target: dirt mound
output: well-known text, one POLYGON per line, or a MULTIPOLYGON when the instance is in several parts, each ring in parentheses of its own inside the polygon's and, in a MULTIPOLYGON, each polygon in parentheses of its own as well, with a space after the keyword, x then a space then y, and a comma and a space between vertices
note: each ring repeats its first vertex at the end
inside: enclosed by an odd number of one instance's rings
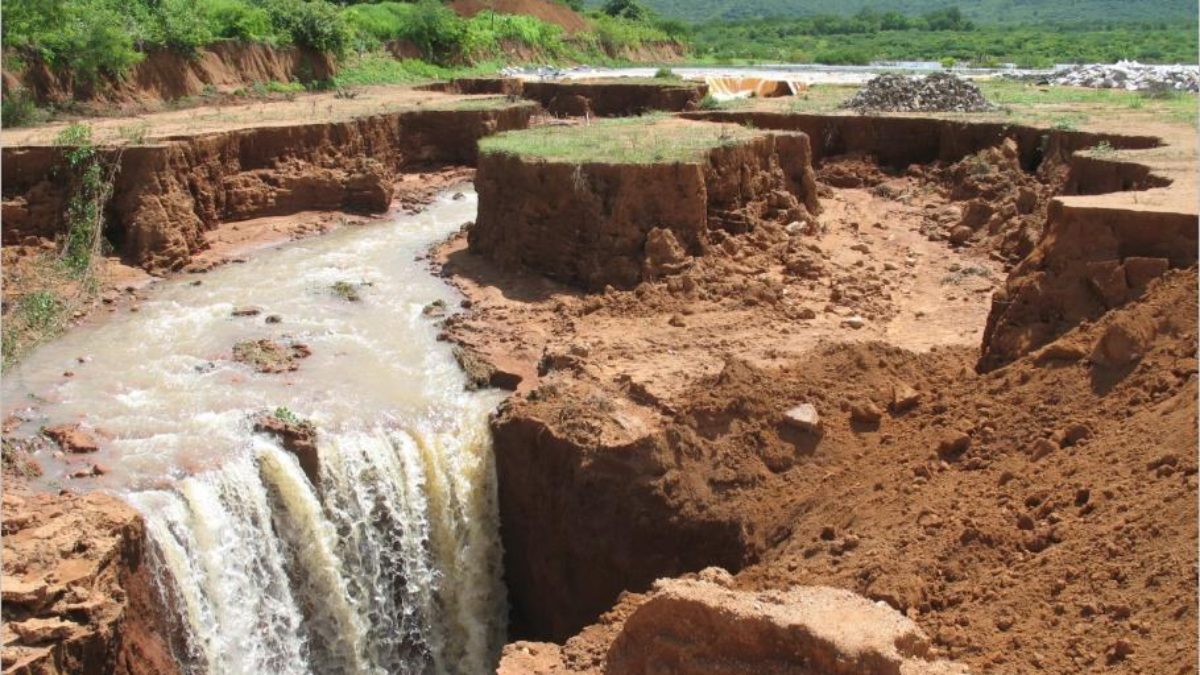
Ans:
POLYGON ((491 0, 486 2, 482 0, 454 0, 448 4, 460 16, 471 17, 481 12, 492 11, 502 14, 512 14, 532 16, 546 22, 560 26, 566 33, 571 34, 589 29, 590 25, 586 18, 563 3, 552 0, 491 0))
POLYGON ((891 112, 979 112, 992 110, 996 107, 986 100, 977 86, 950 73, 933 73, 921 79, 895 74, 880 75, 870 80, 853 96, 840 106, 862 112, 872 111, 891 112))

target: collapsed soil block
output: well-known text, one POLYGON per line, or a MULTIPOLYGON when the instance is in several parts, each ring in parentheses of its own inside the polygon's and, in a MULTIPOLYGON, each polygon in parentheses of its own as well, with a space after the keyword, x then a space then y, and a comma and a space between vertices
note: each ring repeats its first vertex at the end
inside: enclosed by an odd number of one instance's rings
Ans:
POLYGON ((620 78, 622 79, 528 82, 523 84, 523 96, 538 102, 553 114, 563 116, 631 116, 653 111, 677 112, 695 109, 709 91, 705 83, 663 79, 620 78))
POLYGON ((683 270, 693 256, 705 255, 711 246, 711 231, 746 232, 767 219, 785 223, 807 220, 818 208, 808 137, 799 133, 769 133, 732 125, 711 125, 661 118, 617 121, 567 128, 547 128, 502 134, 482 142, 476 184, 479 197, 479 217, 469 233, 469 249, 505 267, 526 267, 584 289, 631 288, 645 280, 683 270))

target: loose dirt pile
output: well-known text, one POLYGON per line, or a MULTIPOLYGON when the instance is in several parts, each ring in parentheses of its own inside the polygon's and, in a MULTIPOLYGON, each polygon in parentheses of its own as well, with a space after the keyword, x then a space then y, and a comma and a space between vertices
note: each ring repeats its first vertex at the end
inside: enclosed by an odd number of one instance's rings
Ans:
POLYGON ((884 74, 871 79, 852 97, 841 106, 861 112, 976 112, 992 110, 995 106, 986 100, 976 85, 949 73, 934 73, 922 78, 913 78, 896 74, 884 74))

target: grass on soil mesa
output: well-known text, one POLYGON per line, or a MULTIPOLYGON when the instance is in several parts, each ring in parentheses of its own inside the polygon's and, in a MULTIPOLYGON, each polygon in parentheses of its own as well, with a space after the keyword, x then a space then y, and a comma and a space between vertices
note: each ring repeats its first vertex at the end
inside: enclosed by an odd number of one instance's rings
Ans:
POLYGON ((589 124, 569 127, 548 127, 503 133, 480 141, 480 152, 507 154, 539 160, 572 163, 597 163, 630 164, 692 162, 702 161, 708 151, 718 147, 744 142, 762 133, 736 125, 686 124, 669 120, 661 116, 595 121, 589 124))

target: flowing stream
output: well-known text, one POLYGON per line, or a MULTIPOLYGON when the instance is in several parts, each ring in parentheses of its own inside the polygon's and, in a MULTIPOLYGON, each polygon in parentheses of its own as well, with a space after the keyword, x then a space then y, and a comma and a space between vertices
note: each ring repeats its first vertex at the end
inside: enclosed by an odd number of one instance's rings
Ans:
POLYGON ((482 673, 491 669, 503 640, 505 604, 487 412, 498 402, 494 394, 464 392, 465 379, 424 308, 436 299, 455 306, 455 293, 413 258, 475 216, 476 195, 465 187, 457 200, 446 192, 425 212, 387 223, 351 228, 261 252, 250 261, 162 284, 137 312, 80 328, 38 350, 3 379, 5 415, 29 407, 25 433, 44 425, 80 422, 101 440, 101 451, 82 459, 42 459, 47 488, 106 489, 122 495, 145 515, 152 542, 151 557, 165 606, 176 616, 182 645, 177 656, 188 672, 239 675, 250 673, 482 673), (253 432, 253 416, 282 408, 318 429, 319 487, 310 482, 295 457, 271 437, 253 432), (305 343, 313 352, 291 373, 259 374, 229 358, 234 342, 264 338, 305 343), (108 473, 97 478, 69 479, 81 461, 102 463, 108 473), (351 302, 330 290, 336 282, 349 282, 362 298, 351 302), (260 306, 259 316, 233 317, 234 307, 260 306))

